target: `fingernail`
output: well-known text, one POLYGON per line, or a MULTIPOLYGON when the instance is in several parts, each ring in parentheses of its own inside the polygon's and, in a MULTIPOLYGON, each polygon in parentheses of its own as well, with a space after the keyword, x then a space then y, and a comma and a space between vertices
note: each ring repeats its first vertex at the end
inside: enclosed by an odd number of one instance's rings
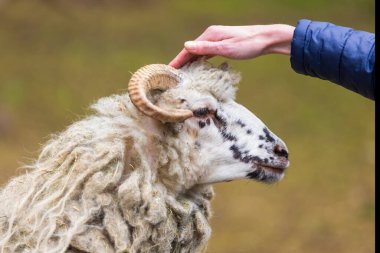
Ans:
POLYGON ((186 41, 184 44, 185 48, 192 49, 196 48, 196 45, 197 43, 193 41, 186 41))

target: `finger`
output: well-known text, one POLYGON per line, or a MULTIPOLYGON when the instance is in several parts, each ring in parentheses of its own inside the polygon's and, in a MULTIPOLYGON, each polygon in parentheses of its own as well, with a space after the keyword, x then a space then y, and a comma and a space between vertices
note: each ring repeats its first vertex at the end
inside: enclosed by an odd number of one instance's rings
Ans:
POLYGON ((205 60, 207 60, 215 56, 211 55, 193 55, 193 57, 189 60, 186 62, 190 63, 194 61, 197 61, 198 59, 203 58, 205 60))
POLYGON ((226 42, 222 41, 213 42, 207 41, 187 41, 189 42, 185 42, 185 49, 190 53, 196 55, 212 55, 210 56, 217 55, 229 57, 231 52, 230 53, 230 48, 226 42))
MULTIPOLYGON (((202 34, 195 39, 195 41, 219 41, 224 39, 228 39, 232 36, 228 35, 229 30, 228 26, 214 25, 213 26, 209 26, 202 34)), ((175 68, 179 68, 189 61, 193 61, 199 57, 191 53, 188 50, 184 49, 168 64, 171 66, 175 68)), ((205 59, 211 58, 213 56, 209 56, 205 59)))
POLYGON ((179 68, 192 59, 195 55, 190 53, 190 52, 185 49, 184 49, 168 64, 171 66, 175 68, 179 68))
POLYGON ((216 25, 211 25, 213 26, 209 26, 200 36, 195 39, 195 41, 218 41, 226 39, 231 38, 230 32, 231 32, 228 26, 216 25))

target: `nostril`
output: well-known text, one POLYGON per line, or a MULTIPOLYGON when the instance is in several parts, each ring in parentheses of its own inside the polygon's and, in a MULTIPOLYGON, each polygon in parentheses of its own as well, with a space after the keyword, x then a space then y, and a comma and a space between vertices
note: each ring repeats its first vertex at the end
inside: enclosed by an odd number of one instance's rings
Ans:
POLYGON ((288 155, 289 157, 287 150, 279 145, 276 145, 274 148, 274 153, 279 156, 282 157, 284 157, 288 159, 288 155))

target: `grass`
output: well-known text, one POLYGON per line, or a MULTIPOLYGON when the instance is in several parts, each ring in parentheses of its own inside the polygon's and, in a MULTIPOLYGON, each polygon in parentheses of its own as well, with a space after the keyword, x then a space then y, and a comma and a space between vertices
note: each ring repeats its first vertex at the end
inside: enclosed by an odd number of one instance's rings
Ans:
MULTIPOLYGON (((322 20, 374 32, 374 1, 361 0, 313 1, 292 0, 288 1, 160 1, 156 0, 132 1, 64 1, 60 0, 38 1, 17 0, 4 2, 0 7, 0 183, 4 183, 13 175, 18 174, 18 164, 36 156, 41 143, 47 140, 49 134, 62 130, 69 124, 87 113, 87 106, 100 97, 125 91, 131 72, 144 65, 158 62, 167 63, 178 53, 184 42, 197 36, 210 24, 242 25, 247 24, 286 23, 295 25, 299 18, 322 20)), ((289 59, 283 56, 268 56, 249 61, 229 61, 232 66, 241 72, 243 77, 238 94, 238 101, 250 109, 287 143, 290 152, 291 166, 284 180, 274 185, 265 185, 249 181, 216 184, 216 198, 213 203, 214 215, 212 220, 213 234, 207 252, 343 252, 374 252, 374 103, 366 99, 329 82, 299 75, 290 68, 289 59)), ((217 58, 212 62, 219 63, 225 59, 217 58)))

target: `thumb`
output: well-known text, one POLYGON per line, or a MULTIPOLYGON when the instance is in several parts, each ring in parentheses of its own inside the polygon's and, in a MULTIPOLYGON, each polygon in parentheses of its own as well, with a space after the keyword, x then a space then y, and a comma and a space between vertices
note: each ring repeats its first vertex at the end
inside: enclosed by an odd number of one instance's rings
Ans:
POLYGON ((225 56, 227 53, 227 47, 225 42, 221 41, 215 41, 217 42, 209 41, 188 41, 184 43, 184 48, 185 46, 186 50, 193 54, 200 55, 218 55, 225 56))

